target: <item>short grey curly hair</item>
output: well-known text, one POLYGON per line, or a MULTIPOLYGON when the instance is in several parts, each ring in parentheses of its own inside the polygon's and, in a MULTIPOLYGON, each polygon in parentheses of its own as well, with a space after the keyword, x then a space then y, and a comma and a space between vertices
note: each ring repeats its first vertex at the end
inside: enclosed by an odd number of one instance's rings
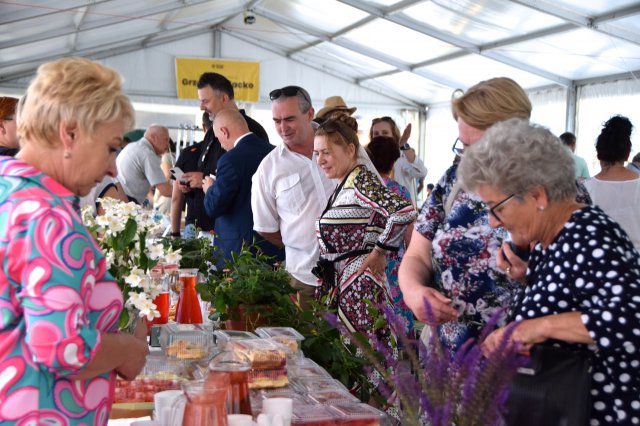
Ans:
POLYGON ((530 123, 526 120, 515 118, 497 123, 489 128, 482 139, 465 150, 457 171, 462 187, 466 190, 473 192, 481 185, 486 185, 506 194, 523 194, 539 185, 543 187, 550 201, 558 201, 576 198, 574 162, 570 152, 547 128, 530 123))

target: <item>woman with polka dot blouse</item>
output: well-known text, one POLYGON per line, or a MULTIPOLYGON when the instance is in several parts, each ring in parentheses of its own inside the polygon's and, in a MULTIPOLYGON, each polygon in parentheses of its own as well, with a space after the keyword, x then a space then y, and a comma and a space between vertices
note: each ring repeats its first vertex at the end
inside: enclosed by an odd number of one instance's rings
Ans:
MULTIPOLYGON (((594 354, 591 390, 592 407, 590 425, 640 424, 640 281, 639 256, 625 231, 599 208, 576 203, 572 159, 570 154, 548 130, 518 119, 513 119, 497 124, 489 129, 482 140, 466 151, 458 170, 464 189, 477 193, 488 207, 491 226, 507 228, 517 246, 535 243, 527 269, 510 265, 500 251, 495 261, 507 274, 524 282, 522 300, 512 314, 514 320, 521 321, 511 337, 526 352, 536 344, 588 349, 594 354)), ((501 328, 492 333, 483 344, 483 350, 488 353, 497 348, 505 331, 501 328)))

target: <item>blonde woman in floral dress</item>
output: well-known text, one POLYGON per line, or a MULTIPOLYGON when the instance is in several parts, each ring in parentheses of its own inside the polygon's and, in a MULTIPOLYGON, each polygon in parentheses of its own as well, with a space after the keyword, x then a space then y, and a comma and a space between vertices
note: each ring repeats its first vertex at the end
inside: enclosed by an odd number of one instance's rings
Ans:
POLYGON ((108 272, 104 256, 83 224, 78 209, 80 196, 85 196, 105 175, 116 176, 115 158, 124 133, 133 125, 134 111, 127 97, 122 93, 121 80, 116 72, 95 62, 77 58, 66 58, 40 66, 37 75, 29 87, 23 107, 18 113, 18 132, 21 137, 21 149, 16 158, 4 157, 0 160, 0 337, 0 425, 107 425, 112 401, 116 374, 126 379, 133 379, 143 367, 148 353, 145 327, 140 327, 141 337, 117 332, 117 321, 123 306, 123 298, 119 287, 108 272))

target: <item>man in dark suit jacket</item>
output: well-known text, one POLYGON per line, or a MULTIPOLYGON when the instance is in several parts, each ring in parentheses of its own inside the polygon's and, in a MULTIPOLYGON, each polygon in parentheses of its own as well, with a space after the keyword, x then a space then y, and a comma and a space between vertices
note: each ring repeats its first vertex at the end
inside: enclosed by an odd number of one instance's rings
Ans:
MULTIPOLYGON (((239 111, 248 125, 249 130, 268 142, 268 134, 259 123, 247 115, 243 109, 239 109, 235 101, 233 85, 225 76, 212 72, 206 72, 201 75, 197 83, 198 91, 198 96, 200 100, 200 109, 210 116, 213 121, 218 113, 224 110, 232 110, 239 111)), ((179 184, 179 189, 185 194, 190 192, 200 201, 205 198, 201 186, 205 176, 217 174, 218 161, 226 153, 212 127, 206 132, 204 142, 200 151, 196 169, 185 172, 181 180, 189 184, 179 184)), ((203 216, 206 212, 198 210, 196 214, 203 216)), ((199 209, 202 202, 198 202, 195 208, 199 209)))
POLYGON ((205 176, 202 183, 205 194, 205 207, 207 214, 215 220, 214 228, 216 233, 215 244, 220 251, 221 256, 217 263, 218 268, 224 266, 225 260, 231 260, 231 254, 241 251, 243 242, 251 244, 255 238, 263 252, 281 261, 284 257, 284 253, 258 235, 253 229, 253 214, 251 208, 251 192, 252 178, 262 160, 275 147, 251 132, 242 114, 236 110, 222 110, 215 117, 213 126, 216 136, 227 153, 218 160, 217 172, 215 180, 210 176, 205 176))

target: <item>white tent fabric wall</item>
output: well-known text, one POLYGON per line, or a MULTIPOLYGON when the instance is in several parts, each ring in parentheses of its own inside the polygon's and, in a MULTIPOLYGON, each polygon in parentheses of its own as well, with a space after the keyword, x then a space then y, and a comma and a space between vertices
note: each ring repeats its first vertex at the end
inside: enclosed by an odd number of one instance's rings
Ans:
POLYGON ((450 104, 446 103, 431 107, 427 110, 427 115, 425 135, 425 152, 423 160, 428 170, 428 174, 425 183, 437 183, 444 173, 451 165, 455 156, 452 151, 451 148, 458 135, 457 125, 452 116, 450 104))
POLYGON ((613 82, 587 85, 580 88, 578 95, 579 102, 578 106, 576 131, 577 139, 577 153, 587 161, 591 175, 597 174, 600 170, 595 148, 595 143, 604 122, 614 115, 622 115, 628 117, 635 127, 631 136, 632 146, 631 158, 640 151, 640 80, 622 80, 613 82))
MULTIPOLYGON (((341 95, 348 105, 358 107, 356 115, 364 142, 368 141, 368 134, 371 118, 386 115, 394 117, 402 127, 406 124, 402 117, 402 111, 406 111, 406 105, 375 92, 344 80, 340 79, 224 34, 218 34, 221 39, 222 50, 219 56, 224 59, 237 60, 259 61, 261 65, 260 86, 260 100, 256 103, 239 102, 240 108, 246 108, 253 118, 260 122, 267 131, 273 144, 280 144, 280 139, 275 131, 270 114, 270 102, 268 95, 271 90, 293 84, 302 86, 309 91, 316 112, 322 107, 325 98, 335 95, 341 95)), ((132 100, 149 104, 162 104, 167 106, 166 111, 170 111, 172 105, 183 107, 193 107, 194 120, 189 120, 199 126, 199 104, 197 100, 186 100, 176 99, 175 64, 175 57, 213 57, 214 41, 212 35, 203 35, 180 41, 152 47, 146 50, 111 57, 100 61, 106 65, 117 69, 125 78, 125 87, 132 100)), ((153 122, 157 122, 176 127, 184 121, 184 111, 172 118, 166 113, 151 114, 151 110, 138 116, 137 127, 143 127, 153 122)), ((411 141, 418 147, 419 129, 415 125, 411 141)), ((413 116, 416 111, 409 110, 413 116)))
MULTIPOLYGON (((321 107, 324 99, 335 94, 341 95, 349 105, 356 105, 360 109, 369 108, 387 110, 406 108, 405 104, 396 101, 383 94, 379 94, 365 88, 322 72, 224 34, 220 34, 222 50, 219 55, 222 59, 256 61, 261 63, 260 88, 260 101, 253 107, 270 109, 268 94, 273 89, 292 84, 304 86, 310 93, 314 106, 321 107)), ((126 79, 125 88, 135 101, 152 100, 163 103, 198 106, 197 101, 176 100, 175 57, 192 57, 209 58, 213 57, 213 37, 208 34, 187 39, 105 59, 101 62, 118 70, 126 79)))

